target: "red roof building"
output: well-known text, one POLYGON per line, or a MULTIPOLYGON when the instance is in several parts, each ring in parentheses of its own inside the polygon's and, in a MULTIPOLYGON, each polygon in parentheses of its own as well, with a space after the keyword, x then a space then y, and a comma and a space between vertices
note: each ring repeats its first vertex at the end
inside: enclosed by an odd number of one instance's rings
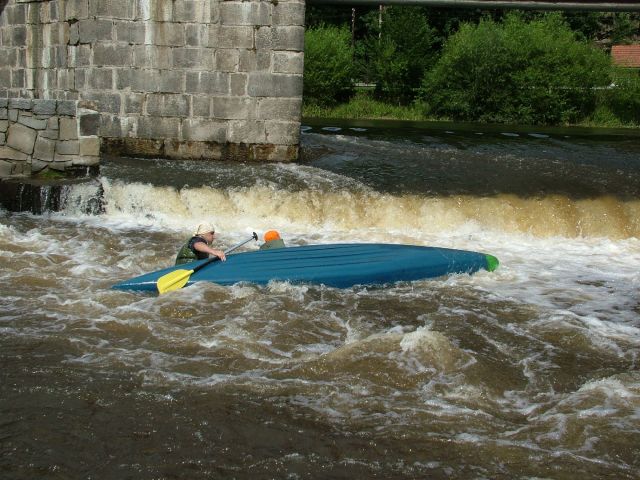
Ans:
POLYGON ((612 47, 611 54, 614 64, 625 67, 640 68, 640 44, 633 45, 615 45, 612 47))

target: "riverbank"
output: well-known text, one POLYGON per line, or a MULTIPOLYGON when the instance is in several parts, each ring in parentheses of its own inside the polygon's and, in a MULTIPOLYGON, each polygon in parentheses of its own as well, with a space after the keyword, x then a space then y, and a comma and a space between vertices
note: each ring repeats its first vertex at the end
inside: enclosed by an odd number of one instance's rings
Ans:
MULTIPOLYGON (((417 102, 410 105, 395 105, 376 100, 370 92, 357 92, 348 102, 329 107, 304 103, 303 108, 303 117, 312 118, 355 120, 398 120, 436 122, 451 122, 451 119, 437 117, 428 114, 426 105, 417 102)), ((599 106, 591 116, 576 124, 550 125, 552 127, 624 128, 633 129, 639 129, 640 125, 632 122, 626 122, 619 119, 611 110, 604 106, 599 106)))

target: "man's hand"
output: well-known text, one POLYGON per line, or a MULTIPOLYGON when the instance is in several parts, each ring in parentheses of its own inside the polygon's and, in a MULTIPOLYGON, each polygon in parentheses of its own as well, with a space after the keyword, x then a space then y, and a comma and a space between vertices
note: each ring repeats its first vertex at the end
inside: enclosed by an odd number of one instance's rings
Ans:
POLYGON ((222 261, 226 261, 226 256, 223 250, 216 250, 212 249, 211 253, 216 256, 222 261))

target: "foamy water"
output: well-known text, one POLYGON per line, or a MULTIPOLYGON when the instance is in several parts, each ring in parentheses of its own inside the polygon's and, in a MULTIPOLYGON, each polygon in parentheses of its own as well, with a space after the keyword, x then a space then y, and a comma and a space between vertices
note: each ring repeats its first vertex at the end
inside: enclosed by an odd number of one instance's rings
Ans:
MULTIPOLYGON (((66 211, 41 216, 2 214, 0 219, 2 407, 5 453, 1 464, 11 478, 53 478, 59 471, 72 477, 137 478, 179 477, 202 478, 217 476, 228 478, 341 476, 399 478, 637 478, 637 447, 640 440, 640 302, 640 244, 637 231, 637 200, 612 194, 579 198, 558 192, 529 198, 512 193, 439 195, 399 192, 311 163, 299 165, 206 165, 206 172, 187 185, 196 163, 172 164, 164 177, 161 161, 115 162, 105 167, 99 185, 77 186, 69 192, 66 211), (489 252, 501 259, 499 270, 381 287, 340 289, 275 282, 267 286, 199 284, 158 297, 111 290, 115 282, 170 265, 179 246, 202 219, 216 224, 220 246, 231 246, 255 232, 278 228, 288 245, 340 242, 382 242, 440 246, 489 252), (105 213, 86 216, 82 207, 102 187, 105 213), (136 168, 147 172, 149 182, 142 181, 136 168)), ((366 137, 346 138, 338 140, 352 158, 371 148, 366 137)))

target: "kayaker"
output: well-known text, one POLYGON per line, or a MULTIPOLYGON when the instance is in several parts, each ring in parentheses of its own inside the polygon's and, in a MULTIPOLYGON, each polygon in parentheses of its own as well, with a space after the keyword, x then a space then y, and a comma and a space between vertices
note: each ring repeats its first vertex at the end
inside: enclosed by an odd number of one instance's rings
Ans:
POLYGON ((214 239, 215 235, 215 230, 214 226, 208 223, 200 223, 194 234, 182 247, 179 251, 176 258, 175 265, 178 265, 195 261, 196 260, 207 259, 211 255, 217 256, 220 260, 225 261, 226 259, 225 253, 221 250, 215 249, 210 246, 214 239))
POLYGON ((260 250, 264 250, 271 249, 281 248, 285 247, 284 241, 281 239, 280 234, 274 230, 270 230, 264 233, 264 239, 265 243, 260 246, 260 250))

